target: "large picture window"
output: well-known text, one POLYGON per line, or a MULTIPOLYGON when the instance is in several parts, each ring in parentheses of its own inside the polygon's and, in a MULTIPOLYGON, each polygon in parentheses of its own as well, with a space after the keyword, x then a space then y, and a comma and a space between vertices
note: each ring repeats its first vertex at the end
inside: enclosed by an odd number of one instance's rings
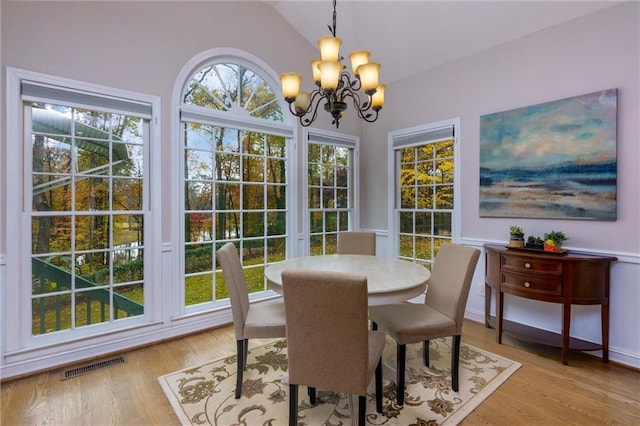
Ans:
POLYGON ((32 178, 24 192, 31 193, 32 334, 40 334, 111 321, 144 313, 144 187, 145 179, 144 150, 144 119, 135 116, 69 107, 55 104, 30 102, 31 128, 32 178))
POLYGON ((287 179, 288 143, 293 133, 285 124, 278 96, 272 88, 275 84, 264 70, 239 56, 215 56, 193 71, 185 83, 181 98, 180 124, 183 185, 182 189, 183 269, 183 309, 187 311, 203 310, 229 303, 229 296, 223 274, 215 259, 216 250, 229 241, 235 244, 239 252, 251 298, 260 298, 268 289, 263 270, 267 264, 286 258, 288 232, 287 179))
MULTIPOLYGON (((151 120, 156 99, 72 81, 13 70, 8 73, 12 90, 19 91, 20 108, 15 110, 14 120, 23 122, 22 131, 21 184, 8 187, 10 200, 20 190, 20 220, 16 222, 14 247, 20 254, 21 268, 10 271, 16 283, 25 282, 28 286, 15 286, 9 294, 8 315, 26 320, 17 322, 21 331, 9 336, 10 347, 24 347, 68 340, 151 320, 145 307, 150 298, 149 289, 154 263, 152 206, 150 202, 150 162, 151 120)), ((17 212, 9 211, 13 221, 17 212)))

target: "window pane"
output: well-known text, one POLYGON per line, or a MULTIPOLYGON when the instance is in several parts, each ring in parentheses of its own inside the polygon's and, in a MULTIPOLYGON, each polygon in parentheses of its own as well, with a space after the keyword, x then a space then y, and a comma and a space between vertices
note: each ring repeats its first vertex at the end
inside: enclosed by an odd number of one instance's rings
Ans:
POLYGON ((236 184, 230 184, 220 183, 216 185, 216 201, 215 205, 217 210, 238 210, 241 208, 240 203, 240 185, 236 184))
POLYGON ((210 243, 205 245, 188 245, 185 249, 185 273, 189 274, 197 272, 211 271, 214 265, 214 254, 213 247, 210 243))
POLYGON ((268 236, 281 235, 286 235, 286 212, 268 212, 267 215, 268 230, 267 233, 268 236))
POLYGON ((209 302, 213 299, 213 286, 212 281, 213 277, 213 273, 207 273, 203 274, 195 275, 185 277, 185 305, 187 306, 209 302))
POLYGON ((68 291, 71 287, 71 258, 68 256, 48 256, 46 257, 36 257, 32 258, 32 294, 34 295, 68 291))
POLYGON ((415 234, 431 235, 431 220, 432 212, 423 212, 419 211, 415 213, 416 222, 415 225, 415 234))
POLYGON ((87 177, 89 178, 84 178, 76 179, 75 204, 75 209, 84 211, 107 210, 111 209, 110 200, 111 193, 110 186, 110 178, 87 177))
POLYGON ((211 241, 213 238, 213 217, 212 213, 189 213, 185 215, 185 242, 194 242, 211 241))
POLYGON ((413 223, 414 213, 412 212, 399 212, 399 233, 414 233, 414 221, 413 223))
POLYGON ((428 265, 432 262, 439 246, 444 241, 451 241, 452 233, 452 219, 454 207, 453 192, 454 185, 453 140, 438 142, 426 142, 418 146, 399 149, 395 151, 399 166, 396 172, 396 182, 400 183, 397 188, 399 206, 396 207, 399 225, 399 256, 424 263, 428 265), (444 238, 435 238, 437 235, 444 238))
POLYGON ((258 237, 264 235, 264 212, 246 212, 242 214, 243 222, 242 221, 243 229, 243 233, 244 237, 258 237))
POLYGON ((264 157, 244 156, 243 159, 244 182, 265 182, 264 173, 264 157))
POLYGON ((31 234, 32 238, 32 253, 36 254, 54 252, 71 252, 71 216, 38 216, 32 218, 31 234))
POLYGON ((253 210, 265 208, 264 197, 264 185, 243 185, 243 209, 253 210))
POLYGON ((282 209, 286 208, 286 186, 282 185, 269 185, 266 187, 267 195, 267 208, 272 209, 282 209))
POLYGON ((416 187, 412 186, 401 187, 401 203, 400 207, 404 209, 416 207, 415 206, 416 195, 415 197, 416 187))
POLYGON ((91 250, 107 248, 110 244, 110 219, 108 215, 87 215, 83 216, 77 216, 75 222, 75 250, 91 250))
POLYGON ((71 294, 58 294, 49 296, 34 298, 31 303, 32 317, 32 335, 39 335, 66 329, 70 328, 71 324, 71 294))
POLYGON ((325 232, 331 232, 335 233, 338 229, 337 224, 337 213, 332 211, 327 211, 325 214, 325 232))
POLYGON ((267 240, 268 246, 268 256, 267 261, 268 263, 284 260, 286 259, 286 238, 271 238, 267 240))
POLYGON ((119 179, 113 178, 114 203, 113 208, 115 210, 143 210, 142 199, 143 183, 142 179, 119 179))
POLYGON ((144 235, 144 214, 116 214, 127 211, 144 211, 144 187, 149 183, 145 164, 147 151, 145 130, 148 126, 143 118, 116 113, 39 102, 31 104, 31 120, 32 162, 26 169, 33 168, 33 179, 30 183, 33 196, 33 207, 31 231, 33 254, 49 254, 31 258, 32 291, 34 295, 47 294, 51 296, 33 298, 32 305, 33 335, 91 325, 143 314, 143 296, 135 302, 124 297, 132 294, 128 287, 133 286, 136 294, 142 295, 144 287, 143 251, 144 235), (68 212, 59 216, 38 216, 43 211, 68 212), (117 288, 116 283, 128 283, 117 288))

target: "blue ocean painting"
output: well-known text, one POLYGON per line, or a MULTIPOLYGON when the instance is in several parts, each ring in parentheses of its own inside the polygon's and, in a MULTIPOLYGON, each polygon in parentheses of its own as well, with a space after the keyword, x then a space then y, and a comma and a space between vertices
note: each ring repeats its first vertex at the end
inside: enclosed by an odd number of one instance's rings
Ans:
POLYGON ((616 193, 617 177, 616 138, 617 132, 617 88, 507 111, 488 114, 480 116, 480 216, 558 219, 578 219, 612 221, 617 217, 616 193))

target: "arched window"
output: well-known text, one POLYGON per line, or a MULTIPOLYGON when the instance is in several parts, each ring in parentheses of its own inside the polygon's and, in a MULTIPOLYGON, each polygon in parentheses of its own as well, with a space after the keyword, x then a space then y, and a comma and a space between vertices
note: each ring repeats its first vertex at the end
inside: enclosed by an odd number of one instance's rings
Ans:
POLYGON ((180 189, 182 262, 181 275, 184 281, 182 312, 208 309, 229 303, 227 288, 215 258, 216 249, 231 240, 239 251, 251 297, 257 298, 270 296, 264 274, 264 268, 269 263, 287 258, 288 208, 287 196, 289 143, 293 135, 293 125, 285 122, 283 100, 277 94, 277 76, 260 61, 243 52, 229 49, 217 49, 198 56, 188 64, 179 98, 180 102, 180 175, 183 182, 180 189))
POLYGON ((283 115, 278 100, 271 86, 256 72, 237 61, 226 60, 207 65, 195 73, 190 79, 184 92, 183 101, 184 105, 194 105, 209 109, 226 112, 236 115, 240 118, 244 116, 283 122, 283 115))

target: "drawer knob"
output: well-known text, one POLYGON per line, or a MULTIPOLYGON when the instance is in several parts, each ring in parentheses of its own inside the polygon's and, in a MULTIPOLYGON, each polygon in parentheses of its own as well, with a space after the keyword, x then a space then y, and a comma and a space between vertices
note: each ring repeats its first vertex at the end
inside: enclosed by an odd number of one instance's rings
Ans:
POLYGON ((528 262, 527 263, 526 262, 524 266, 526 266, 524 267, 528 269, 531 268, 531 264, 528 262))
POLYGON ((524 282, 524 286, 527 288, 529 288, 531 284, 529 283, 531 282, 524 282))

